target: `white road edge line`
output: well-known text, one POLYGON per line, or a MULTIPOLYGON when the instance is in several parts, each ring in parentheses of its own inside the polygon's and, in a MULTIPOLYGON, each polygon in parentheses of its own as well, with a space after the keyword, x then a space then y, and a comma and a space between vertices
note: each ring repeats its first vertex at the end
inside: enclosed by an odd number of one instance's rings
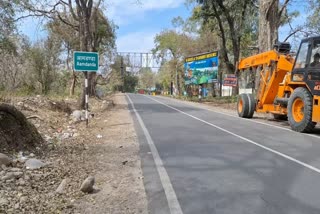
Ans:
POLYGON ((320 169, 319 169, 308 164, 298 160, 292 157, 277 151, 270 148, 262 145, 249 139, 234 133, 218 126, 201 119, 182 111, 178 109, 168 105, 164 103, 153 98, 149 97, 146 96, 146 97, 155 101, 167 107, 177 111, 194 119, 202 122, 206 124, 222 131, 229 134, 241 139, 247 142, 257 146, 268 151, 280 156, 284 158, 292 161, 309 169, 314 171, 318 173, 320 173, 320 169))
MULTIPOLYGON (((298 133, 289 128, 282 127, 277 125, 274 125, 262 122, 253 120, 253 119, 242 118, 238 116, 236 116, 226 113, 220 112, 207 108, 199 106, 195 106, 188 103, 184 103, 183 101, 183 104, 195 107, 201 109, 213 112, 218 114, 225 115, 231 117, 236 118, 240 120, 244 120, 250 122, 255 123, 272 127, 279 129, 280 129, 296 133, 298 133)), ((300 133, 300 134, 311 137, 315 138, 320 139, 320 136, 309 134, 304 133, 300 133)), ((160 98, 167 99, 169 98, 163 97, 160 98)), ((182 102, 179 100, 174 100, 180 102, 182 102)))
POLYGON ((160 157, 156 147, 144 123, 138 112, 137 112, 133 103, 130 97, 126 94, 127 97, 129 101, 141 127, 147 140, 150 149, 153 156, 154 161, 165 193, 170 211, 171 214, 183 214, 178 200, 167 172, 160 157))

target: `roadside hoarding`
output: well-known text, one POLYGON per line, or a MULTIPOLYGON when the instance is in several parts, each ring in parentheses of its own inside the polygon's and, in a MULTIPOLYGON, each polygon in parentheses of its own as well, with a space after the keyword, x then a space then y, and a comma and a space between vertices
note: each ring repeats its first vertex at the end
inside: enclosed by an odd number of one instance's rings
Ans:
POLYGON ((237 79, 236 75, 232 74, 227 74, 225 78, 224 77, 223 86, 229 86, 236 87, 237 85, 237 79))
POLYGON ((184 73, 185 85, 196 84, 196 85, 210 83, 215 82, 217 81, 218 69, 218 52, 216 51, 199 55, 186 58, 185 60, 184 69, 184 73))

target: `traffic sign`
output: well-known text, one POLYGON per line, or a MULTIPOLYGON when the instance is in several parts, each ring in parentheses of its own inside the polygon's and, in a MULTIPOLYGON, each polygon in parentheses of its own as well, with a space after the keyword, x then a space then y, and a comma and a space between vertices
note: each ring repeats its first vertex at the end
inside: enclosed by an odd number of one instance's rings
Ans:
POLYGON ((99 56, 97 52, 83 52, 75 51, 73 55, 74 61, 73 59, 74 65, 74 70, 77 71, 83 71, 94 72, 98 71, 99 65, 99 56))

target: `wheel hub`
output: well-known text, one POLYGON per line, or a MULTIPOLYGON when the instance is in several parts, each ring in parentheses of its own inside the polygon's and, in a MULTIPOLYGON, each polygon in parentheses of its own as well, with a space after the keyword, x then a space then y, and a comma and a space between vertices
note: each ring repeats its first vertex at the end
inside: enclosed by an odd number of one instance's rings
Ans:
POLYGON ((299 123, 300 122, 303 120, 304 116, 304 104, 302 99, 301 98, 297 98, 293 103, 292 107, 293 117, 294 120, 299 123))
POLYGON ((243 108, 243 103, 242 99, 240 99, 238 105, 238 112, 242 112, 243 108))

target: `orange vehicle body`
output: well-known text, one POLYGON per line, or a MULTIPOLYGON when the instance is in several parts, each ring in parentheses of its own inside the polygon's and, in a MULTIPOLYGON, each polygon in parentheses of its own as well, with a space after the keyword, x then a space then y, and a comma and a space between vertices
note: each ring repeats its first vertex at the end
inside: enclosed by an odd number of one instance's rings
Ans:
MULTIPOLYGON (((287 115, 288 111, 286 105, 282 105, 281 101, 289 98, 295 89, 299 87, 305 87, 310 91, 307 84, 303 81, 303 76, 295 73, 292 77, 292 72, 295 60, 291 55, 287 54, 279 53, 275 50, 271 50, 266 52, 242 59, 240 61, 238 65, 238 69, 240 72, 248 69, 252 72, 259 72, 260 78, 259 86, 256 92, 255 99, 256 97, 255 110, 256 112, 271 113, 275 115, 287 115)), ((315 122, 320 122, 320 103, 319 105, 320 96, 314 95, 313 98, 312 121, 315 122)), ((296 107, 302 109, 303 107, 297 103, 296 107)), ((297 109, 295 117, 299 117, 299 112, 297 109)))

